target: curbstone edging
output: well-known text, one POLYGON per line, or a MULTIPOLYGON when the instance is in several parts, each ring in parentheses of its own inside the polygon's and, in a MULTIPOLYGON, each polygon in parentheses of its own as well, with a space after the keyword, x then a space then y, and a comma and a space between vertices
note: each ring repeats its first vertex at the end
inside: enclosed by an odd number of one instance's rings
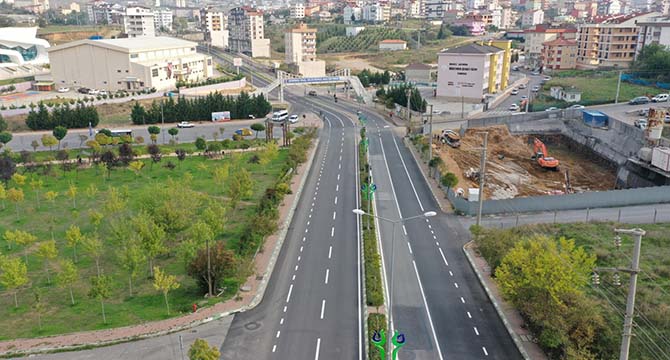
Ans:
POLYGON ((472 239, 462 247, 462 248, 471 267, 474 271, 480 283, 484 289, 489 299, 493 305, 497 313, 520 353, 525 360, 531 360, 522 343, 518 335, 511 327, 507 318, 500 306, 500 305, 485 282, 481 273, 477 267, 469 251, 469 249, 473 243, 472 239))

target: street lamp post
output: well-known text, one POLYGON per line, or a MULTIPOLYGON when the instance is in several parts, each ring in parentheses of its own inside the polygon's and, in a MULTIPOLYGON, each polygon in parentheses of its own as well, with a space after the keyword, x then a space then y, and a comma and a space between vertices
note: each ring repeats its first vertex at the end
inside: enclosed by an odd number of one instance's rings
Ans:
POLYGON ((395 253, 394 255, 396 224, 402 223, 413 219, 433 217, 438 214, 434 211, 429 211, 422 214, 405 218, 401 218, 394 220, 368 213, 360 209, 353 209, 352 212, 361 216, 365 215, 379 219, 388 222, 392 224, 391 260, 390 265, 391 269, 389 281, 388 310, 388 321, 389 335, 393 334, 392 311, 393 285, 394 261, 395 253))

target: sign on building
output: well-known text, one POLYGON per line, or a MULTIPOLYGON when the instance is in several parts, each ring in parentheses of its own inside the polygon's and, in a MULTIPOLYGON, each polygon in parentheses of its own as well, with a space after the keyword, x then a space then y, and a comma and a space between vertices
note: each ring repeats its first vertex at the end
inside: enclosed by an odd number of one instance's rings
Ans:
POLYGON ((221 112, 212 112, 211 115, 211 119, 213 122, 222 121, 227 121, 231 120, 231 116, 230 111, 225 111, 221 112))

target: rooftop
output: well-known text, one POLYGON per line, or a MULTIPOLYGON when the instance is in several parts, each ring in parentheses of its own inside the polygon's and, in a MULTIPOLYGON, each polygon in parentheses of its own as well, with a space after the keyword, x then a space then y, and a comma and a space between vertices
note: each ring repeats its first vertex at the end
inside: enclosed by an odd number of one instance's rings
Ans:
POLYGON ((565 27, 557 28, 551 27, 544 25, 537 25, 533 28, 532 28, 524 30, 525 33, 576 33, 577 29, 573 27, 565 27))
POLYGON ((81 45, 88 45, 104 47, 126 52, 132 52, 160 50, 189 47, 195 47, 197 43, 170 37, 158 36, 160 37, 139 37, 131 38, 109 39, 92 40, 88 39, 71 42, 50 48, 51 52, 81 45))
POLYGON ((486 45, 482 45, 474 43, 469 44, 453 48, 446 49, 441 51, 440 54, 446 53, 449 54, 486 54, 495 53, 503 51, 503 49, 491 46, 486 45))
POLYGON ((388 40, 384 40, 380 41, 380 44, 406 44, 406 41, 397 39, 386 39, 388 40))
POLYGON ((431 70, 432 68, 431 66, 421 63, 412 63, 407 66, 406 66, 405 70, 431 70))
POLYGON ((549 41, 543 43, 543 45, 554 46, 566 46, 575 45, 575 47, 577 43, 576 40, 568 40, 561 37, 560 37, 553 40, 549 41))

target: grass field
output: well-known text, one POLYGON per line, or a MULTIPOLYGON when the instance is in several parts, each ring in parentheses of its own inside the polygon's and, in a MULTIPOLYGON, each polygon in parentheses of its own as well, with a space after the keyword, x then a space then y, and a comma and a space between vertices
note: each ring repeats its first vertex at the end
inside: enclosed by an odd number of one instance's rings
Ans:
MULTIPOLYGON (((51 276, 58 272, 58 260, 72 258, 73 249, 67 246, 64 237, 65 230, 72 224, 78 225, 86 235, 94 231, 89 218, 89 210, 95 209, 106 214, 98 233, 104 245, 101 267, 113 280, 112 296, 106 301, 107 323, 103 325, 99 301, 87 297, 91 277, 97 273, 94 259, 80 246, 78 250, 80 279, 74 286, 75 305, 71 307, 68 290, 47 284, 43 261, 36 255, 36 243, 28 248, 28 267, 29 283, 18 292, 19 307, 15 308, 12 294, 0 286, 0 340, 22 337, 32 337, 79 331, 116 327, 167 318, 163 296, 154 289, 148 275, 148 265, 143 266, 139 276, 133 285, 134 295, 129 297, 127 274, 121 267, 117 255, 119 241, 114 237, 108 219, 119 215, 108 214, 103 210, 109 187, 116 187, 127 202, 123 212, 136 213, 145 201, 155 196, 168 186, 174 189, 193 190, 200 209, 207 201, 218 200, 228 203, 221 186, 216 185, 211 170, 225 163, 234 162, 249 171, 254 182, 252 196, 244 199, 235 211, 227 211, 224 231, 216 240, 226 242, 237 241, 246 221, 254 212, 255 205, 267 189, 283 171, 288 152, 282 149, 276 158, 266 165, 248 162, 255 153, 245 153, 232 158, 214 160, 201 157, 187 157, 182 163, 173 158, 165 158, 152 169, 148 162, 139 177, 124 167, 115 169, 107 180, 105 167, 76 170, 65 172, 54 164, 49 175, 42 175, 41 170, 25 174, 29 178, 23 186, 9 182, 10 187, 22 187, 26 199, 19 205, 18 219, 14 205, 5 201, 6 207, 0 211, 0 235, 9 230, 21 229, 36 235, 39 242, 51 239, 52 228, 58 251, 58 259, 51 262, 51 276), (55 191, 60 195, 52 202, 41 199, 37 208, 36 193, 29 184, 33 178, 43 179, 44 185, 40 191, 41 197, 48 191, 55 191), (33 310, 34 300, 33 292, 36 288, 41 290, 46 309, 42 317, 43 329, 38 329, 37 316, 33 310), (78 188, 76 209, 65 194, 71 183, 78 188), (100 191, 91 197, 85 189, 93 185, 100 191), (178 165, 171 170, 163 166, 170 160, 178 165)), ((182 287, 170 293, 170 306, 173 316, 190 311, 192 303, 203 302, 203 297, 194 280, 186 274, 184 262, 176 255, 176 243, 186 236, 188 229, 166 236, 167 253, 158 257, 156 264, 170 274, 176 275, 182 287)), ((225 280, 226 291, 223 297, 209 300, 215 302, 233 296, 246 272, 240 269, 237 277, 225 280)), ((3 255, 23 257, 23 247, 14 245, 10 250, 5 240, 0 236, 0 250, 3 255)), ((198 214, 194 213, 191 221, 197 220, 198 214)))
MULTIPOLYGON (((616 95, 618 76, 618 72, 592 72, 575 71, 571 72, 559 73, 543 86, 544 91, 549 95, 549 89, 553 86, 558 86, 569 87, 573 86, 582 91, 582 100, 581 104, 586 105, 614 102, 616 95)), ((621 102, 627 101, 635 97, 644 95, 653 96, 666 91, 661 89, 632 84, 627 82, 621 82, 619 100, 621 102)))
MULTIPOLYGON (((640 359, 655 359, 646 348, 654 343, 661 345, 667 354, 670 335, 670 247, 670 223, 658 224, 648 224, 636 226, 611 223, 582 223, 576 224, 537 225, 520 227, 512 230, 518 238, 535 234, 545 234, 555 238, 563 237, 575 240, 576 245, 584 247, 586 251, 597 256, 596 266, 606 268, 630 268, 633 242, 630 237, 624 235, 620 250, 614 246, 614 228, 640 227, 647 232, 642 241, 640 269, 642 270, 638 278, 635 326, 631 350, 631 358, 640 359)), ((601 272, 601 286, 590 286, 586 292, 599 302, 603 309, 611 329, 614 329, 613 340, 608 349, 614 359, 618 352, 619 336, 623 322, 621 314, 625 308, 629 276, 621 272, 621 286, 614 286, 612 273, 601 272)), ((494 237, 496 232, 501 230, 496 230, 491 233, 494 237)))

